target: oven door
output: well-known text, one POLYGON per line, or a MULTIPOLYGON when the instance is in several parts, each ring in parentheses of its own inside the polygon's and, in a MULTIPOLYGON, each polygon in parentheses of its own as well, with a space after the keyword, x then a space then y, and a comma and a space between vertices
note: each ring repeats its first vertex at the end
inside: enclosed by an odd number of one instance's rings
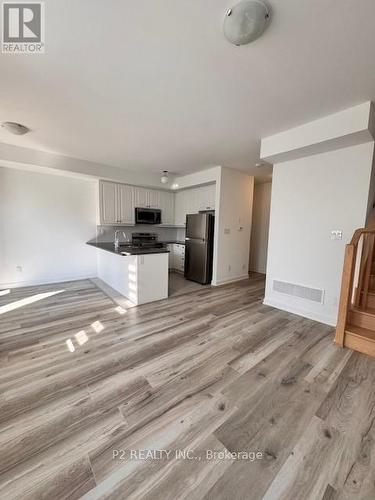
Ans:
POLYGON ((161 224, 161 210, 157 209, 143 208, 136 208, 135 211, 135 218, 136 224, 161 224))

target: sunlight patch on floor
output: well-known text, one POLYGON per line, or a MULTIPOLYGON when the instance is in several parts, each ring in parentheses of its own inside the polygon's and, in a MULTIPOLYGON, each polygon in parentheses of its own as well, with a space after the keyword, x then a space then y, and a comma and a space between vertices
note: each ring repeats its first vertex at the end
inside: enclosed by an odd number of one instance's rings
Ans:
POLYGON ((94 322, 91 325, 92 329, 97 333, 100 333, 104 328, 104 326, 99 320, 94 322))
POLYGON ((0 307, 0 315, 17 309, 22 307, 39 301, 61 293, 66 290, 57 290, 59 291, 47 292, 38 294, 16 301, 10 303, 0 307))

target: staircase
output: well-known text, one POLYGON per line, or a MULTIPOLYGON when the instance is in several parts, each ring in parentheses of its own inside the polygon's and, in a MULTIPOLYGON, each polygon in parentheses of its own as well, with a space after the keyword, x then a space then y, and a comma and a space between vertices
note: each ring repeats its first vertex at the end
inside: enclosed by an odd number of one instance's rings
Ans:
POLYGON ((355 350, 371 356, 375 357, 375 233, 375 229, 370 228, 356 229, 350 244, 346 245, 344 261, 338 319, 335 337, 335 344, 355 350))

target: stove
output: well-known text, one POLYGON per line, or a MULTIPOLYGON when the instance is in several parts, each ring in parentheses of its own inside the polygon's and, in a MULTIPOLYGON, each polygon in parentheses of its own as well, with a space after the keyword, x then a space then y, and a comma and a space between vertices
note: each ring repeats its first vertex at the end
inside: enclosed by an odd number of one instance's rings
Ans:
POLYGON ((148 233, 144 232, 146 233, 132 233, 132 241, 131 246, 137 248, 164 248, 165 244, 158 242, 158 235, 155 233, 148 233))

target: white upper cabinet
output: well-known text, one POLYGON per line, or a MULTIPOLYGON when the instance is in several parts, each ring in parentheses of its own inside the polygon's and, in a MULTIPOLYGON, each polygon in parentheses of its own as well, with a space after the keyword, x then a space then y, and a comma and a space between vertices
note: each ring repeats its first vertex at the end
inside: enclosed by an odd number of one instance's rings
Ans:
POLYGON ((186 222, 186 215, 196 213, 200 211, 215 209, 215 184, 174 192, 152 189, 105 181, 100 181, 100 221, 102 225, 135 224, 135 207, 160 209, 162 212, 162 224, 184 226, 186 222))
POLYGON ((215 197, 216 191, 215 184, 199 187, 177 192, 175 199, 175 225, 185 225, 186 221, 186 215, 197 213, 200 211, 211 210, 215 210, 215 197))
POLYGON ((118 205, 117 184, 109 182, 101 181, 99 191, 100 189, 100 214, 101 224, 114 224, 118 223, 119 216, 118 215, 118 205))
POLYGON ((119 217, 120 223, 126 223, 133 224, 135 220, 135 214, 133 198, 134 196, 134 189, 132 186, 120 184, 118 186, 119 210, 119 217))
POLYGON ((131 186, 104 181, 100 181, 100 186, 99 190, 100 194, 100 221, 103 225, 107 224, 111 225, 122 224, 130 224, 134 223, 133 194, 134 188, 131 186))
POLYGON ((174 223, 175 201, 175 193, 171 192, 164 191, 160 191, 160 208, 162 212, 162 224, 166 224, 173 225, 174 223))
POLYGON ((150 190, 147 190, 147 207, 152 208, 161 209, 161 191, 153 190, 154 189, 150 190))
POLYGON ((211 185, 204 186, 200 188, 198 188, 200 191, 198 197, 198 202, 200 207, 199 210, 214 210, 215 208, 215 197, 216 193, 215 184, 211 184, 211 185))
POLYGON ((148 202, 147 189, 140 187, 134 187, 134 206, 144 208, 148 206, 148 202))
POLYGON ((186 215, 188 212, 188 191, 180 191, 176 193, 175 198, 175 224, 178 225, 185 225, 186 219, 186 215))
POLYGON ((161 209, 161 198, 162 192, 154 189, 150 189, 139 187, 134 187, 134 206, 144 208, 152 208, 161 209))

